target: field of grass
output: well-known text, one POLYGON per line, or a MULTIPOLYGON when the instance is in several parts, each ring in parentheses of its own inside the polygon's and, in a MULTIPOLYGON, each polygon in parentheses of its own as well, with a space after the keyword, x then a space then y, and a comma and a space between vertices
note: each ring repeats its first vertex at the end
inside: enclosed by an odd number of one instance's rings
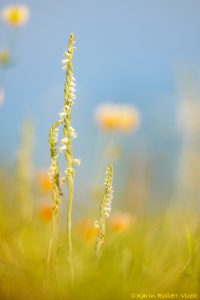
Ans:
POLYGON ((95 234, 85 221, 81 222, 77 220, 73 225, 72 237, 73 245, 74 280, 73 283, 67 259, 67 240, 65 224, 59 222, 56 231, 51 263, 47 269, 46 261, 50 232, 50 223, 39 216, 37 211, 33 212, 32 217, 28 220, 22 217, 17 200, 14 194, 8 193, 9 186, 4 185, 1 189, 0 225, 1 229, 0 266, 0 299, 114 299, 149 298, 156 294, 156 299, 167 298, 174 293, 174 299, 184 299, 196 298, 195 294, 199 295, 200 265, 199 252, 200 240, 199 236, 200 230, 198 213, 190 212, 185 213, 172 209, 161 216, 138 219, 127 228, 120 227, 120 219, 118 226, 122 230, 117 230, 108 222, 108 229, 101 257, 97 259, 95 252, 95 234))

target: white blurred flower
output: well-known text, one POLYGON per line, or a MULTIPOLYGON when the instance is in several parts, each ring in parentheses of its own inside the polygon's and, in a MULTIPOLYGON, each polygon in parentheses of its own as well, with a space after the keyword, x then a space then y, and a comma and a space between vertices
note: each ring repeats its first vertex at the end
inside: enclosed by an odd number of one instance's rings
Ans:
POLYGON ((5 98, 5 94, 4 89, 0 87, 0 108, 2 106, 5 98))

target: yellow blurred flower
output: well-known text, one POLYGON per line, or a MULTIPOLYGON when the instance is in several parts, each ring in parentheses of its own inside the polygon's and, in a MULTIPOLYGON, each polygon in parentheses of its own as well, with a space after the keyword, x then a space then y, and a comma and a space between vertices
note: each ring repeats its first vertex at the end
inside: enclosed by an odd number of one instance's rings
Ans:
POLYGON ((18 27, 22 26, 26 24, 29 18, 29 10, 27 6, 25 5, 7 5, 3 10, 1 14, 2 18, 7 24, 11 26, 18 27))
POLYGON ((3 88, 0 87, 0 107, 1 107, 4 101, 5 95, 3 88))
POLYGON ((95 223, 90 220, 87 219, 80 221, 77 226, 77 231, 78 233, 84 240, 89 241, 94 241, 96 239, 98 232, 97 228, 95 228, 94 224, 95 223))
POLYGON ((10 59, 10 54, 8 50, 6 49, 2 50, 0 52, 0 64, 4 65, 8 63, 9 63, 10 59))
POLYGON ((98 107, 97 108, 95 114, 95 118, 98 125, 104 130, 110 132, 114 132, 114 131, 128 134, 134 131, 138 128, 140 122, 140 118, 139 113, 134 106, 130 105, 116 104, 106 103, 108 104, 103 104, 98 107))
POLYGON ((37 174, 37 182, 40 189, 43 193, 47 194, 52 192, 52 183, 51 183, 48 175, 46 171, 39 171, 37 174))
POLYGON ((50 222, 52 218, 52 206, 50 205, 43 205, 39 210, 39 215, 40 219, 44 222, 50 222))
POLYGON ((131 215, 127 213, 117 213, 111 217, 110 222, 110 226, 113 231, 120 233, 126 231, 130 228, 131 225, 134 220, 135 219, 132 219, 131 215))

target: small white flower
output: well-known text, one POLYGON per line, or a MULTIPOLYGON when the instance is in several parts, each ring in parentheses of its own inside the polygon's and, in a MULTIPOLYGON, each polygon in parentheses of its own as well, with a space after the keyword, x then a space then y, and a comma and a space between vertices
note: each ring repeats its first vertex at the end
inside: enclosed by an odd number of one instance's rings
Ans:
POLYGON ((67 179, 66 175, 65 177, 64 175, 61 179, 61 184, 63 184, 67 179))
POLYGON ((110 217, 110 213, 106 212, 105 213, 105 217, 108 218, 110 217))
POLYGON ((49 169, 49 172, 48 173, 50 181, 53 182, 55 174, 55 166, 52 164, 49 169))
POLYGON ((81 160, 79 159, 74 159, 74 163, 78 165, 79 167, 81 164, 81 160))
POLYGON ((54 137, 53 141, 56 145, 58 141, 58 136, 54 136, 54 137))
POLYGON ((59 142, 58 141, 58 133, 59 132, 55 131, 53 136, 52 136, 54 144, 55 143, 59 142))
POLYGON ((71 135, 72 138, 77 138, 77 135, 79 135, 75 132, 74 131, 71 135))
POLYGON ((76 89, 74 87, 70 86, 69 89, 71 93, 75 93, 76 89))
POLYGON ((68 143, 69 139, 66 137, 62 139, 61 142, 62 145, 66 145, 68 143))
POLYGON ((97 230, 98 229, 100 228, 99 222, 96 220, 95 219, 94 226, 97 230))
POLYGON ((70 132, 70 136, 73 138, 76 138, 77 136, 77 132, 74 131, 76 130, 72 129, 74 128, 70 126, 70 130, 69 128, 70 132))
POLYGON ((65 57, 62 61, 62 62, 64 65, 68 63, 68 59, 66 58, 65 57))
POLYGON ((75 84, 72 80, 70 83, 70 87, 74 88, 75 86, 75 84))
POLYGON ((67 148, 65 143, 64 145, 63 145, 59 147, 59 151, 62 152, 66 150, 67 148))
POLYGON ((61 117, 65 117, 67 113, 64 111, 63 111, 59 113, 60 118, 61 117))
POLYGON ((66 56, 69 57, 73 56, 72 55, 72 53, 68 52, 67 52, 66 56))
POLYGON ((68 168, 64 171, 67 176, 73 172, 73 168, 70 167, 68 168))
POLYGON ((50 180, 51 183, 53 179, 52 175, 52 172, 53 171, 49 170, 48 176, 50 180))

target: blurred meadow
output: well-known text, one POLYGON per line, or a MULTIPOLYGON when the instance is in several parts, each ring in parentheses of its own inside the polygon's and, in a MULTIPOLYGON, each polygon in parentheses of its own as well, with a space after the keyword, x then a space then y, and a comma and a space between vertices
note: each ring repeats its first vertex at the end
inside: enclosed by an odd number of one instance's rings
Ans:
POLYGON ((200 2, 196 0, 180 0, 70 1, 66 0, 52 1, 0 1, 0 299, 70 299, 124 300, 129 299, 198 299, 200 295, 200 83, 200 2))

